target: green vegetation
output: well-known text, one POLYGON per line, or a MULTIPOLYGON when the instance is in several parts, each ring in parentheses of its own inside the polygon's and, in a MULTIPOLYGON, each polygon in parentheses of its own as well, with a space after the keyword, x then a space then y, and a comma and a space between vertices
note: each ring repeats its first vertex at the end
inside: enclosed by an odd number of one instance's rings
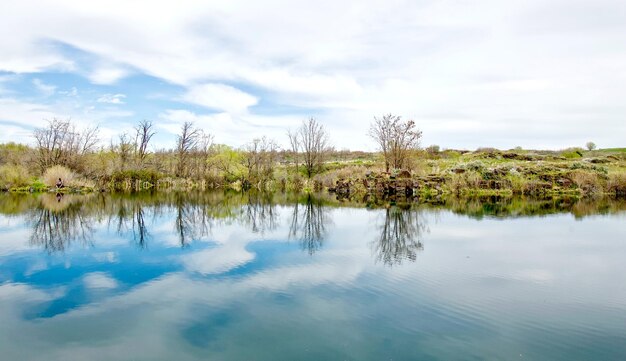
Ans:
POLYGON ((623 197, 626 193, 626 148, 595 149, 595 144, 587 144, 587 148, 570 148, 560 151, 537 151, 518 148, 504 151, 493 148, 480 148, 475 151, 442 149, 434 144, 423 150, 419 149, 420 132, 413 123, 388 114, 372 123, 370 134, 381 151, 373 153, 335 149, 329 146, 329 133, 313 119, 304 122, 300 128, 288 133, 291 149, 280 149, 275 142, 264 137, 253 139, 239 149, 216 143, 211 135, 189 123, 184 123, 175 148, 150 151, 149 142, 154 134, 152 123, 141 121, 135 128, 135 134, 123 134, 108 147, 96 148, 97 129, 79 131, 69 121, 53 120, 44 128, 35 130, 36 147, 12 143, 0 144, 0 190, 16 192, 33 192, 52 191, 65 193, 98 191, 191 190, 224 189, 293 192, 310 192, 331 191, 343 198, 361 197, 365 195, 380 197, 407 197, 418 196, 424 199, 446 195, 466 197, 493 195, 547 197, 555 196, 596 197, 605 195, 623 197), (60 177, 63 188, 55 186, 60 177))

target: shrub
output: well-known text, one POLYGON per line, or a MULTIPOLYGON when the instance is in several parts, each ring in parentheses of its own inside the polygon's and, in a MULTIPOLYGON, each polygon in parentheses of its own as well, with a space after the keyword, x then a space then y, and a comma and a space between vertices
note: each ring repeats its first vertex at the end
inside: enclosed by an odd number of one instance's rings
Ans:
POLYGON ((581 158, 583 155, 583 150, 580 148, 567 148, 569 149, 562 150, 560 153, 561 156, 566 158, 567 159, 572 159, 581 158))
POLYGON ((455 150, 445 150, 442 152, 445 157, 446 158, 453 159, 457 159, 461 157, 461 153, 455 150))
POLYGON ((79 176, 71 170, 63 166, 57 165, 47 169, 44 173, 42 180, 45 185, 49 187, 55 187, 57 182, 60 177, 64 186, 69 187, 81 187, 92 188, 95 186, 93 182, 79 176))
POLYGON ((601 185, 597 174, 580 170, 578 170, 571 173, 570 177, 573 182, 579 187, 584 194, 593 194, 598 193, 601 189, 601 185))
POLYGON ((619 174, 610 174, 607 183, 607 191, 617 196, 626 196, 626 174, 623 173, 619 174))
POLYGON ((15 165, 4 165, 0 167, 0 188, 7 188, 20 187, 28 185, 30 177, 27 170, 23 166, 15 165))
POLYGON ((351 180, 364 179, 369 169, 363 166, 349 166, 343 168, 330 171, 315 176, 313 179, 320 182, 323 188, 335 187, 336 181, 342 179, 347 180, 351 180))
POLYGON ((473 171, 469 171, 461 174, 453 174, 450 179, 447 183, 451 191, 457 194, 460 194, 466 191, 479 189, 482 180, 482 176, 480 173, 473 171))
POLYGON ((42 181, 49 187, 55 187, 57 182, 59 178, 61 178, 65 186, 76 186, 75 181, 78 177, 74 172, 63 166, 57 165, 49 168, 44 172, 42 181))
POLYGON ((481 162, 476 160, 474 161, 473 161, 463 164, 462 167, 463 168, 470 171, 475 171, 479 172, 483 170, 485 167, 485 165, 481 162))
POLYGON ((431 145, 425 149, 426 151, 427 152, 431 154, 438 154, 440 152, 440 148, 439 145, 431 145))

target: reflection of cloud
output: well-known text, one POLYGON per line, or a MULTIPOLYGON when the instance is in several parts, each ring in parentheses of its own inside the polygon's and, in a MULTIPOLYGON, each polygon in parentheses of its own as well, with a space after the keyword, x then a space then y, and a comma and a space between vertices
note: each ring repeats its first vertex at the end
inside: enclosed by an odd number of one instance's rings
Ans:
POLYGON ((182 258, 182 262, 187 270, 204 274, 217 274, 226 272, 232 269, 247 263, 251 261, 255 258, 254 254, 247 251, 238 244, 227 244, 225 245, 196 252, 182 258))
POLYGON ((514 278, 526 281, 542 283, 545 282, 549 282, 554 281, 556 277, 553 271, 543 269, 528 269, 524 270, 520 270, 515 274, 514 278))
MULTIPOLYGON (((548 297, 545 322, 555 325, 579 309, 566 308, 553 312, 563 304, 572 305, 572 296, 581 308, 593 302, 610 301, 612 306, 593 308, 602 319, 620 311, 625 290, 595 281, 604 279, 615 285, 615 270, 623 270, 623 244, 614 241, 622 220, 617 218, 609 227, 598 227, 602 221, 597 219, 575 223, 568 217, 514 221, 487 220, 479 222, 445 213, 429 237, 427 250, 417 263, 391 269, 374 264, 366 236, 376 229, 373 215, 381 211, 332 209, 335 230, 329 233, 324 251, 307 258, 292 247, 278 248, 269 267, 242 272, 235 277, 191 277, 183 272, 166 274, 135 286, 121 294, 99 299, 95 303, 79 306, 55 317, 24 321, 22 314, 32 314, 31 305, 51 301, 55 296, 26 285, 0 285, 0 348, 7 359, 109 359, 132 358, 139 351, 144 359, 245 359, 241 353, 249 352, 265 342, 279 339, 292 346, 282 357, 291 360, 296 347, 300 353, 302 340, 334 351, 345 349, 346 336, 354 336, 355 326, 360 326, 356 341, 380 339, 375 333, 385 330, 389 348, 407 341, 415 342, 415 333, 450 330, 450 337, 433 343, 427 338, 424 352, 439 352, 443 347, 458 345, 459 331, 466 343, 492 351, 494 332, 502 331, 491 321, 501 318, 510 325, 529 324, 527 317, 532 317, 524 307, 537 305, 537 287, 529 282, 515 282, 520 278, 538 281, 559 279, 554 292, 541 288, 541 295, 548 297), (215 334, 207 335, 222 347, 214 348, 210 342, 192 345, 183 331, 215 325, 215 314, 236 313, 243 316, 209 329, 215 334), (446 232, 455 229, 481 228, 481 236, 467 240, 463 235, 446 232), (586 247, 575 253, 560 252, 572 249, 572 243, 586 247), (505 282, 483 282, 484 276, 494 276, 505 282), (570 226, 580 232, 573 235, 562 232, 570 226), (248 341, 243 348, 236 341, 248 341)), ((180 257, 188 270, 209 274, 224 272, 257 256, 246 251, 251 242, 262 242, 261 235, 236 230, 237 226, 218 224, 214 230, 216 247, 195 252, 193 246, 183 251, 180 257)), ((89 273, 81 279, 91 288, 112 288, 118 283, 106 273, 89 273)), ((268 232, 267 239, 278 239, 286 234, 286 216, 281 229, 268 232)), ((522 327, 516 341, 527 341, 535 330, 522 327)), ((368 343, 362 360, 382 346, 368 343)), ((582 326, 595 326, 594 321, 584 320, 582 326)), ((268 351, 257 359, 266 359, 272 350, 268 351)))
POLYGON ((43 259, 38 259, 36 262, 28 266, 27 270, 24 273, 25 276, 30 276, 38 272, 43 271, 48 269, 48 265, 46 261, 43 259))
POLYGON ((118 284, 116 280, 108 275, 104 273, 98 272, 93 273, 89 273, 83 277, 83 282, 87 288, 97 289, 110 289, 117 288, 118 284))
MULTIPOLYGON (((22 284, 7 283, 0 285, 0 303, 4 306, 10 305, 12 301, 17 301, 16 304, 23 305, 28 302, 37 302, 46 301, 52 298, 47 293, 38 290, 28 285, 22 284)), ((4 307, 0 307, 0 309, 4 309, 4 307)), ((5 312, 2 312, 3 317, 5 312)))
POLYGON ((25 240, 28 239, 30 233, 28 229, 17 225, 20 223, 13 219, 0 215, 0 224, 2 225, 0 228, 0 256, 6 256, 32 249, 25 240))
POLYGON ((109 252, 97 253, 93 253, 93 258, 100 262, 115 263, 119 261, 118 257, 116 252, 110 251, 109 252))

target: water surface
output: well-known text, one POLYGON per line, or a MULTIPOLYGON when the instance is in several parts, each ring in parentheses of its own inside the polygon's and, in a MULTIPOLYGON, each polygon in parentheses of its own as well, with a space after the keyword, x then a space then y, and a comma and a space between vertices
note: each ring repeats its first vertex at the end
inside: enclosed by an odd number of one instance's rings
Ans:
POLYGON ((44 195, 0 195, 0 349, 4 360, 445 360, 519 359, 542 360, 626 360, 626 204, 614 201, 461 200, 412 205, 374 204, 355 205, 317 196, 206 193, 190 194, 163 194, 66 196, 44 195))

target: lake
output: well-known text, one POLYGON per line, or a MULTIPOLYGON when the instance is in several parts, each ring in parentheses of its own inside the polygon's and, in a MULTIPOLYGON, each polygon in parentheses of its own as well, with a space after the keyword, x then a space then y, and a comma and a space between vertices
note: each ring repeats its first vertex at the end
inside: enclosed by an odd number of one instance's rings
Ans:
POLYGON ((0 358, 8 360, 516 360, 626 360, 626 202, 605 200, 517 200, 495 199, 440 200, 421 204, 394 204, 371 200, 358 204, 339 201, 329 196, 209 192, 118 195, 0 195, 0 358))

